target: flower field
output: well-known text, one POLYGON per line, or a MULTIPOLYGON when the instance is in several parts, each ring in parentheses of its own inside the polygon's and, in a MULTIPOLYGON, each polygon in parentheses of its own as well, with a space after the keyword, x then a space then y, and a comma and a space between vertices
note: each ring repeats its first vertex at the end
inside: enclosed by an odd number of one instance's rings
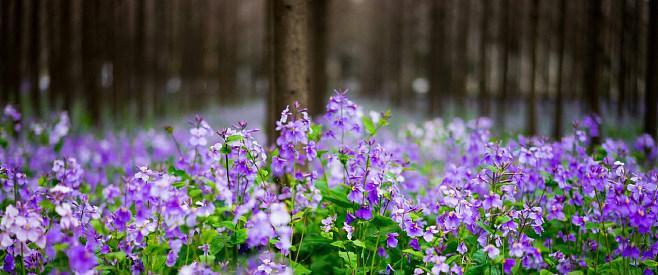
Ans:
POLYGON ((391 114, 361 109, 340 90, 332 96, 322 117, 310 118, 303 106, 292 105, 283 111, 275 127, 279 137, 271 147, 257 140, 258 130, 243 122, 218 130, 198 115, 185 126, 139 132, 135 135, 75 133, 65 112, 47 121, 33 121, 9 105, 2 114, 0 138, 0 176, 1 190, 0 257, 4 272, 12 274, 55 274, 68 272, 88 274, 418 274, 651 274, 657 270, 658 170, 655 166, 658 150, 653 139, 646 134, 628 142, 599 137, 599 119, 587 118, 574 124, 573 131, 559 141, 521 136, 503 141, 491 135, 489 119, 443 121, 439 119, 392 129, 386 127, 391 114))

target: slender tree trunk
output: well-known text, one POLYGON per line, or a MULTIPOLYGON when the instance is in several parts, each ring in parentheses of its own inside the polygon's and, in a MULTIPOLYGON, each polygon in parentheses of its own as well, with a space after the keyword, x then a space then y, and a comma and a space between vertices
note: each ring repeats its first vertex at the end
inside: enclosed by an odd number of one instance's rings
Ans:
POLYGON ((6 88, 8 91, 8 102, 17 103, 20 95, 19 90, 21 79, 21 74, 22 68, 21 63, 23 54, 22 51, 23 47, 22 38, 22 27, 24 3, 22 0, 13 1, 13 10, 10 22, 11 26, 8 28, 12 30, 9 35, 10 36, 8 45, 8 72, 6 76, 6 88))
POLYGON ((641 66, 642 60, 640 54, 641 48, 640 37, 642 17, 642 0, 633 0, 634 9, 633 23, 632 32, 631 30, 632 55, 631 59, 632 77, 630 95, 628 106, 631 115, 636 118, 639 114, 639 83, 641 75, 641 66))
POLYGON ((560 138, 562 134, 563 106, 563 89, 562 85, 563 79, 564 54, 565 48, 566 26, 566 16, 567 4, 566 0, 560 0, 559 7, 559 19, 558 40, 559 38, 558 47, 558 57, 556 89, 556 97, 554 115, 554 121, 553 136, 556 140, 560 138))
POLYGON ((40 74, 41 40, 40 8, 41 9, 40 0, 32 0, 30 6, 31 10, 30 35, 29 64, 30 90, 30 99, 33 111, 39 117, 41 113, 41 91, 39 85, 40 74))
POLYGON ((531 53, 530 88, 528 99, 527 129, 529 135, 532 136, 536 134, 537 130, 536 91, 536 79, 537 57, 538 28, 540 0, 532 0, 530 17, 531 17, 531 53))
POLYGON ((471 4, 471 0, 459 0, 459 14, 456 49, 457 70, 455 82, 457 87, 455 97, 456 105, 460 108, 464 108, 466 99, 468 98, 468 91, 467 84, 469 71, 469 58, 468 51, 470 28, 471 4))
POLYGON ((502 42, 502 47, 500 75, 500 89, 498 101, 497 120, 497 128, 504 131, 505 127, 505 119, 507 106, 509 83, 508 85, 509 57, 512 45, 511 44, 511 38, 509 24, 510 26, 510 10, 510 0, 502 0, 501 15, 500 20, 500 27, 499 31, 502 42))
POLYGON ((478 101, 478 110, 480 116, 490 116, 490 103, 488 87, 488 63, 487 48, 489 43, 488 38, 488 30, 490 6, 490 0, 481 0, 482 10, 481 15, 480 38, 479 55, 480 61, 479 74, 479 89, 480 89, 478 101))
POLYGON ((657 118, 658 92, 658 55, 656 54, 658 46, 658 0, 651 0, 649 4, 649 21, 647 45, 647 63, 646 67, 645 84, 646 95, 645 102, 645 121, 644 129, 645 133, 652 135, 654 139, 658 138, 657 133, 658 122, 657 118))
POLYGON ((600 23, 602 15, 601 14, 601 0, 589 0, 588 5, 588 18, 587 45, 584 76, 584 90, 586 98, 587 108, 586 107, 588 113, 598 115, 600 114, 599 98, 598 97, 600 86, 600 73, 599 66, 601 45, 600 44, 600 23))
MULTIPOLYGON (((309 11, 308 2, 304 0, 274 0, 273 5, 273 53, 269 62, 273 63, 270 74, 271 81, 274 85, 273 97, 274 103, 273 105, 275 112, 279 112, 288 106, 292 108, 295 102, 304 107, 308 105, 308 97, 310 86, 310 74, 308 68, 309 49, 308 40, 308 19, 309 11)), ((273 134, 267 139, 272 145, 275 139, 273 134)), ((274 121, 269 121, 265 123, 269 127, 274 127, 274 121)), ((275 130, 270 132, 274 134, 275 130)))
POLYGON ((312 78, 311 83, 312 87, 311 92, 310 104, 309 108, 313 116, 318 116, 324 112, 327 93, 327 73, 326 68, 327 64, 328 36, 328 17, 330 0, 316 0, 310 2, 311 10, 311 16, 309 21, 310 25, 310 44, 311 50, 310 67, 312 71, 312 78))
POLYGON ((9 52, 10 32, 10 1, 0 1, 0 41, 4 41, 0 45, 0 104, 4 105, 8 102, 9 92, 6 80, 9 70, 9 52))
POLYGON ((403 100, 402 96, 403 92, 402 78, 403 52, 403 36, 405 20, 405 6, 406 2, 393 0, 394 1, 388 1, 387 10, 386 12, 391 19, 388 23, 392 25, 387 29, 389 34, 387 43, 388 51, 386 60, 388 69, 385 77, 385 81, 390 83, 390 85, 386 85, 385 89, 387 89, 393 106, 398 107, 403 107, 403 100))
POLYGON ((627 7, 626 0, 619 0, 620 4, 620 14, 619 35, 618 58, 619 65, 617 80, 618 91, 617 106, 617 115, 620 119, 623 116, 627 90, 627 72, 626 51, 626 44, 627 18, 628 9, 627 7))
POLYGON ((447 61, 445 57, 446 46, 446 29, 444 19, 446 15, 445 1, 431 1, 430 35, 429 70, 429 75, 430 87, 428 104, 429 102, 428 114, 431 118, 440 115, 442 107, 441 101, 445 98, 442 92, 446 90, 446 71, 447 61))
POLYGON ((99 80, 99 73, 97 37, 97 26, 98 18, 97 7, 98 3, 95 1, 82 1, 82 65, 84 96, 88 110, 88 114, 92 123, 98 123, 100 117, 99 80))

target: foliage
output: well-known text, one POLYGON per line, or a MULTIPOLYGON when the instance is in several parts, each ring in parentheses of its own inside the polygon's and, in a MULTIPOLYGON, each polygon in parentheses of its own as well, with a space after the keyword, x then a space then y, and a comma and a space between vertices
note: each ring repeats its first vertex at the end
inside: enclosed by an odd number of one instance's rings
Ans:
POLYGON ((164 273, 201 274, 244 272, 257 274, 282 273, 308 274, 439 273, 471 274, 534 273, 540 274, 631 273, 652 273, 657 268, 658 243, 656 239, 657 190, 656 145, 649 136, 640 136, 632 147, 610 138, 599 145, 590 142, 598 133, 598 119, 588 118, 577 124, 573 134, 556 141, 520 136, 503 144, 490 136, 487 119, 444 122, 438 119, 419 125, 409 125, 394 135, 385 128, 391 113, 366 114, 340 90, 329 101, 326 114, 313 123, 305 109, 296 104, 285 109, 276 125, 279 137, 271 148, 262 147, 245 121, 215 132, 202 117, 195 117, 187 134, 176 133, 172 127, 160 132, 146 131, 134 137, 109 134, 101 138, 83 135, 68 136, 68 117, 64 113, 51 122, 31 122, 10 106, 5 109, 0 136, 0 171, 2 218, 0 225, 0 255, 5 273, 40 273, 63 272, 116 274, 139 273, 164 273))

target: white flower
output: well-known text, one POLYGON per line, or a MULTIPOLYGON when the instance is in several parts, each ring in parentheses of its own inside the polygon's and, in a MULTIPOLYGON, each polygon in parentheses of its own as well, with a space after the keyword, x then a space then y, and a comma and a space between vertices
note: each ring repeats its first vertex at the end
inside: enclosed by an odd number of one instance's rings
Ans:
POLYGON ((285 205, 281 203, 276 203, 271 205, 270 210, 271 208, 270 222, 272 225, 277 226, 288 224, 291 220, 290 214, 289 214, 285 205))

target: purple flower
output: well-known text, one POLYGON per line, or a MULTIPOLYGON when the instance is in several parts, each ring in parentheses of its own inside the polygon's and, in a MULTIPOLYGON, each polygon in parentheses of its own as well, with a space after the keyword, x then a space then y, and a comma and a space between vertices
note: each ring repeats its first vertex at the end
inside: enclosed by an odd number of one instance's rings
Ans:
POLYGON ((11 253, 7 253, 4 259, 3 270, 8 273, 12 273, 14 271, 15 267, 15 263, 13 255, 11 253))
POLYGON ((126 230, 126 225, 131 219, 131 213, 124 207, 120 207, 114 214, 114 221, 113 225, 115 226, 117 230, 122 231, 126 230))
POLYGON ((492 245, 488 245, 483 248, 484 252, 492 259, 496 258, 500 253, 499 249, 496 247, 492 245))
POLYGON ((409 246, 415 250, 419 251, 421 250, 420 247, 419 241, 416 239, 411 239, 409 242, 409 246))
POLYGON ((347 233, 347 237, 350 241, 352 239, 352 235, 354 231, 353 227, 351 226, 346 222, 345 221, 343 228, 346 232, 347 233))
POLYGON ((392 248, 393 248, 397 247, 398 243, 397 236, 400 234, 396 233, 389 233, 387 236, 387 247, 392 248))
POLYGON ((409 237, 418 237, 423 236, 424 233, 422 227, 419 223, 420 222, 408 222, 406 228, 405 226, 405 230, 406 232, 409 237))
POLYGON ((67 250, 67 254, 69 261, 69 265, 72 270, 80 273, 84 273, 94 268, 97 264, 96 255, 95 257, 94 253, 88 250, 83 246, 79 245, 75 245, 67 250))
POLYGON ((378 247, 377 250, 377 254, 381 257, 386 257, 387 253, 386 255, 386 250, 382 247, 378 247))
POLYGON ((506 259, 503 264, 503 269, 506 274, 512 273, 512 269, 516 264, 516 260, 514 259, 506 259))
POLYGON ((462 242, 458 245, 457 249, 457 253, 458 252, 462 255, 464 255, 468 250, 468 249, 464 242, 462 242))
POLYGON ((361 207, 360 209, 356 211, 355 215, 359 218, 364 220, 368 220, 372 219, 372 212, 369 206, 364 206, 366 207, 361 207))

